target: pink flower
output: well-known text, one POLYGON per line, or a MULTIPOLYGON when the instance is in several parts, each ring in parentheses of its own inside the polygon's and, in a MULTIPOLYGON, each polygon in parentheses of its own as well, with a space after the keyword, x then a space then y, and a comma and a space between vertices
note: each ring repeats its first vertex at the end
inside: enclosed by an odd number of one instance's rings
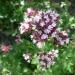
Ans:
POLYGON ((21 34, 23 34, 23 33, 28 31, 30 27, 28 23, 24 22, 22 22, 20 27, 19 28, 21 34))
POLYGON ((46 34, 42 34, 41 37, 41 39, 48 39, 48 35, 46 34))
POLYGON ((28 16, 33 16, 38 12, 36 10, 32 8, 28 8, 27 11, 28 16))
POLYGON ((48 29, 46 29, 45 28, 44 33, 49 34, 50 32, 50 30, 48 29))
POLYGON ((8 53, 11 48, 11 45, 1 45, 1 50, 6 53, 7 51, 8 53))

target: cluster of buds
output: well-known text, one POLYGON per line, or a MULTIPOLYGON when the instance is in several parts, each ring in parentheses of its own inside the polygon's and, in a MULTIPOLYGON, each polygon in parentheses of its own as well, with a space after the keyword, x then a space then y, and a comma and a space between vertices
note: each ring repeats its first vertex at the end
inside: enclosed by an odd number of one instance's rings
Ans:
POLYGON ((56 50, 52 49, 54 50, 47 52, 49 53, 42 52, 44 53, 40 53, 39 58, 40 66, 42 69, 43 71, 44 69, 49 67, 55 63, 54 59, 58 57, 58 50, 56 50))
POLYGON ((32 8, 28 8, 26 13, 25 14, 26 18, 25 16, 24 22, 22 22, 20 27, 19 28, 21 34, 26 33, 24 32, 32 31, 31 38, 32 39, 35 44, 36 42, 36 44, 40 42, 44 42, 46 40, 51 36, 51 37, 55 37, 55 39, 60 43, 58 44, 62 45, 60 41, 64 41, 65 43, 62 44, 68 43, 66 41, 66 39, 69 37, 64 38, 64 40, 61 39, 66 36, 68 35, 63 34, 62 32, 58 32, 57 29, 56 25, 59 20, 60 16, 59 18, 59 13, 58 15, 55 11, 49 10, 45 12, 46 11, 40 11, 32 8), (63 37, 60 36, 60 33, 62 33, 62 34, 63 37))

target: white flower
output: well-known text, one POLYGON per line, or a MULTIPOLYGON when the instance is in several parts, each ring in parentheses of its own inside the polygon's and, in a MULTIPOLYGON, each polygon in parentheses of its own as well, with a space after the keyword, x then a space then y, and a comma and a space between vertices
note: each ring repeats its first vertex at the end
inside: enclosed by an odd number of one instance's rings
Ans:
POLYGON ((27 18, 23 21, 28 22, 32 22, 32 18, 27 18))
POLYGON ((61 40, 60 43, 60 45, 64 45, 64 41, 61 40))
POLYGON ((69 42, 69 38, 66 39, 66 44, 70 43, 69 42))
POLYGON ((58 57, 58 55, 59 51, 57 50, 52 49, 54 50, 52 50, 54 57, 58 57))
POLYGON ((24 5, 24 1, 21 1, 20 4, 23 5, 24 5))
POLYGON ((47 13, 52 13, 52 10, 50 9, 45 12, 47 13))
POLYGON ((31 39, 33 38, 33 35, 30 35, 31 39))
POLYGON ((32 8, 28 8, 27 11, 28 16, 32 16, 31 17, 35 15, 37 12, 36 10, 32 8))
POLYGON ((31 13, 32 12, 32 8, 28 8, 27 11, 27 13, 31 13))
POLYGON ((19 28, 21 34, 22 34, 28 30, 29 28, 29 24, 25 22, 21 23, 21 26, 19 28))
POLYGON ((24 55, 23 53, 24 60, 28 62, 30 62, 31 58, 31 53, 25 53, 24 55))
POLYGON ((54 21, 52 24, 53 27, 56 27, 56 23, 54 21))
POLYGON ((42 18, 41 17, 40 15, 36 15, 34 18, 34 22, 37 21, 35 22, 40 22, 38 21, 42 18))
POLYGON ((36 43, 38 41, 34 39, 33 38, 33 43, 36 43))
POLYGON ((56 33, 58 33, 56 31, 51 34, 52 37, 56 37, 56 33))
POLYGON ((23 54, 23 56, 25 60, 29 60, 30 58, 31 57, 27 54, 23 54))
POLYGON ((39 42, 36 44, 38 48, 42 48, 45 44, 44 42, 39 42))
POLYGON ((32 30, 36 30, 36 25, 33 24, 32 26, 32 30))
POLYGON ((61 32, 62 34, 67 36, 68 34, 67 35, 66 31, 63 31, 61 32))

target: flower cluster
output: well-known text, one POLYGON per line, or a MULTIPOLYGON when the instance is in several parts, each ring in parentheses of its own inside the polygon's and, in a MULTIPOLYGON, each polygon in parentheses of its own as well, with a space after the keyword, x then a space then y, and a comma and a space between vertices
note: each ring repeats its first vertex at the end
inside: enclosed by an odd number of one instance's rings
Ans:
POLYGON ((47 52, 49 53, 42 52, 44 53, 40 53, 39 58, 40 64, 42 69, 48 68, 49 67, 55 63, 54 59, 57 57, 58 57, 58 50, 56 50, 52 49, 54 50, 47 52))
MULTIPOLYGON (((41 52, 37 55, 39 63, 41 69, 44 70, 47 68, 48 68, 56 62, 53 60, 56 60, 54 59, 58 57, 58 50, 56 50, 52 49, 52 50, 46 53, 47 52, 41 52)), ((25 53, 24 55, 23 53, 24 60, 29 63, 30 63, 30 62, 32 59, 32 54, 30 53, 25 53)))
POLYGON ((43 42, 49 38, 50 36, 54 38, 55 40, 56 38, 57 43, 61 45, 65 45, 63 44, 68 43, 69 39, 68 40, 68 35, 64 35, 68 33, 61 31, 63 32, 58 32, 57 30, 57 26, 56 25, 59 20, 60 19, 59 14, 58 15, 55 11, 49 10, 45 12, 46 11, 40 11, 32 8, 28 8, 26 13, 25 14, 25 18, 23 22, 22 22, 20 27, 19 28, 21 34, 26 33, 24 32, 32 31, 31 38, 32 39, 34 43, 38 44, 39 42, 43 42), (62 34, 62 36, 59 35, 62 34))

